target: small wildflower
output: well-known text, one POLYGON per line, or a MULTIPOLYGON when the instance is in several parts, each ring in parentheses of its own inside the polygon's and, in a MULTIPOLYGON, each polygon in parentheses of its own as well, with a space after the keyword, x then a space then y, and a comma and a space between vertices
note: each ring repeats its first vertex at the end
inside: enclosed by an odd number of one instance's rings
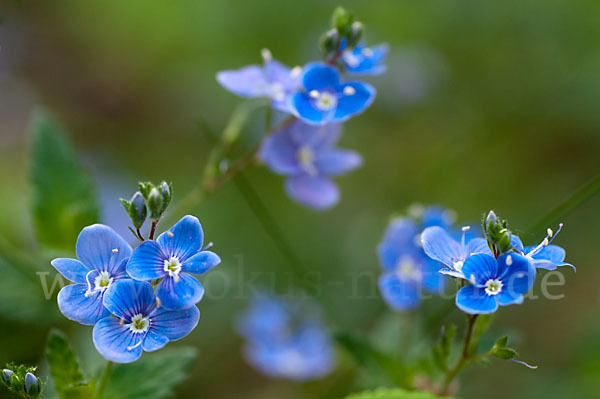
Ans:
POLYGON ((575 266, 564 261, 566 254, 565 250, 559 246, 551 244, 555 237, 559 234, 562 229, 562 225, 561 223, 555 233, 551 229, 547 229, 547 236, 543 239, 541 243, 536 246, 524 246, 521 240, 518 236, 514 235, 511 236, 511 244, 516 251, 531 260, 536 269, 555 270, 559 267, 564 266, 568 266, 576 270, 575 266))
POLYGON ((388 46, 384 44, 372 47, 367 47, 362 43, 360 43, 353 48, 346 48, 346 42, 343 38, 340 48, 343 52, 343 54, 341 58, 348 74, 361 75, 376 75, 385 72, 386 67, 383 63, 388 53, 388 46))

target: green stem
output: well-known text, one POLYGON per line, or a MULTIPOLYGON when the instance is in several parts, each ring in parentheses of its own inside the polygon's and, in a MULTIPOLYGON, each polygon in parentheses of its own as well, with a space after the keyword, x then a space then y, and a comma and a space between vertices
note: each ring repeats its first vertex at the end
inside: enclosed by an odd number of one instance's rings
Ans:
POLYGON ((453 368, 446 373, 444 384, 440 392, 441 396, 447 396, 449 393, 450 386, 456 377, 468 363, 472 360, 471 355, 471 341, 473 333, 474 326, 478 315, 467 315, 467 328, 465 334, 465 338, 462 351, 461 356, 454 368, 453 368))
POLYGON ((100 382, 97 389, 96 395, 96 399, 102 399, 106 386, 107 383, 110 376, 113 364, 113 362, 109 361, 108 361, 106 365, 100 380, 100 382))

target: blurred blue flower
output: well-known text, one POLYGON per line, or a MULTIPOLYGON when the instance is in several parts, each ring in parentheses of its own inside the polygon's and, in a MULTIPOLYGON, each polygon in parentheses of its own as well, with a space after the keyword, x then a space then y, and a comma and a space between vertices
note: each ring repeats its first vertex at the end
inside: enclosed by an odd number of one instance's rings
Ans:
POLYGON ((532 262, 527 258, 515 253, 507 253, 502 255, 497 259, 490 255, 484 254, 476 254, 467 258, 462 268, 463 276, 472 284, 459 289, 456 298, 456 304, 462 311, 471 314, 485 314, 495 312, 499 306, 505 306, 513 304, 521 304, 524 299, 524 294, 530 290, 534 283, 536 272, 532 262))
POLYGON ((244 351, 245 357, 249 363, 262 373, 270 377, 302 381, 316 379, 324 376, 333 370, 335 363, 333 344, 329 334, 317 317, 306 316, 306 310, 298 303, 287 302, 272 296, 266 296, 254 300, 251 306, 240 318, 238 324, 238 331, 246 340, 244 351))
POLYGON ((357 81, 344 82, 340 81, 339 71, 334 67, 321 63, 310 63, 305 66, 302 73, 302 86, 303 90, 293 94, 290 98, 292 113, 307 123, 314 125, 321 125, 332 122, 342 122, 359 113, 363 112, 373 101, 375 97, 375 89, 369 84, 357 81))
POLYGON ((360 43, 351 49, 346 49, 346 41, 344 37, 339 50, 343 51, 341 59, 348 73, 358 75, 376 75, 385 72, 386 67, 383 63, 388 52, 388 46, 385 44, 379 45, 372 47, 367 47, 362 43, 360 43))
MULTIPOLYGON (((378 246, 377 250, 380 262, 384 270, 384 274, 379 278, 379 286, 385 301, 393 309, 402 311, 411 309, 417 306, 421 300, 422 290, 432 293, 438 293, 443 289, 445 282, 443 276, 438 272, 441 266, 438 261, 427 257, 421 246, 421 233, 423 226, 408 218, 401 217, 393 220, 386 231, 383 240, 378 246)), ((419 215, 424 215, 429 208, 420 210, 419 215)))
POLYGON ((466 234, 471 228, 465 225, 462 230, 462 237, 460 242, 454 239, 444 228, 437 226, 425 228, 421 236, 421 239, 424 251, 431 258, 449 267, 440 270, 440 273, 456 277, 463 277, 462 268, 466 259, 470 256, 477 253, 484 253, 491 256, 492 253, 485 239, 478 237, 467 239, 466 234))
POLYGON ((194 306, 182 310, 170 311, 162 307, 157 306, 157 302, 151 283, 129 279, 116 282, 106 291, 104 303, 109 313, 117 317, 105 317, 96 324, 93 330, 93 341, 99 353, 108 360, 119 363, 129 363, 138 359, 143 351, 150 352, 163 348, 168 342, 180 339, 186 336, 197 326, 199 318, 199 310, 194 306))
POLYGON ((291 198, 304 205, 313 208, 322 210, 330 208, 338 202, 340 194, 337 186, 330 177, 348 172, 362 165, 362 159, 360 155, 353 151, 339 149, 334 147, 340 137, 341 129, 340 124, 331 124, 319 127, 305 124, 301 121, 297 120, 266 139, 258 155, 273 172, 287 176, 285 187, 288 194, 291 198))
POLYGON ((301 67, 297 67, 290 69, 272 58, 271 54, 267 49, 263 49, 262 54, 264 61, 264 66, 251 65, 237 70, 232 70, 222 71, 217 74, 217 80, 226 89, 242 97, 265 97, 272 99, 272 107, 281 111, 290 112, 288 97, 300 88, 301 67))
POLYGON ((220 259, 214 252, 203 250, 203 232, 200 223, 196 217, 188 215, 183 218, 170 229, 159 236, 156 241, 144 241, 133 253, 127 265, 127 272, 133 279, 145 281, 163 278, 157 286, 156 294, 162 306, 167 309, 176 310, 191 307, 200 301, 204 293, 204 289, 198 280, 189 274, 203 274, 220 263, 220 259))
POLYGON ((92 325, 109 314, 103 305, 104 293, 115 281, 128 278, 126 271, 126 263, 132 253, 132 249, 124 239, 108 226, 96 224, 84 228, 79 235, 76 244, 76 253, 78 259, 58 258, 51 261, 52 266, 67 279, 75 284, 66 286, 59 292, 57 300, 61 312, 68 318, 85 325, 92 325))
POLYGON ((569 266, 576 270, 576 268, 571 264, 564 261, 566 254, 565 250, 563 248, 556 245, 550 245, 554 238, 562 229, 562 223, 561 223, 556 233, 549 229, 547 235, 538 246, 524 246, 521 240, 518 236, 514 235, 511 236, 511 242, 515 250, 519 253, 531 259, 536 269, 554 270, 558 267, 563 266, 569 266))

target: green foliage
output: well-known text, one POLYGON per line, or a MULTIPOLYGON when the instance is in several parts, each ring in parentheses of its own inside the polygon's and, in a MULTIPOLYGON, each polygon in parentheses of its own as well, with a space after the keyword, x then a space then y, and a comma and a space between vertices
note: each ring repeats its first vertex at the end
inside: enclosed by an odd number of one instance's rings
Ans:
POLYGON ((519 356, 517 352, 514 349, 506 347, 508 340, 508 336, 503 336, 497 340, 495 344, 490 351, 490 354, 495 357, 505 360, 513 359, 519 356))
POLYGON ((47 356, 51 375, 54 381, 55 389, 61 399, 81 399, 92 398, 94 394, 94 384, 86 380, 81 370, 78 362, 64 334, 57 330, 52 329, 50 333, 47 345, 47 356))
POLYGON ((159 352, 145 355, 139 360, 131 364, 119 364, 114 366, 106 387, 103 397, 113 399, 159 399, 172 397, 174 389, 186 379, 190 368, 196 358, 196 349, 189 347, 167 348, 159 352))
POLYGON ((434 346, 432 349, 432 353, 434 365, 444 372, 448 370, 448 366, 447 364, 450 353, 451 346, 455 336, 457 327, 453 323, 446 328, 443 329, 438 346, 434 346))
POLYGON ((31 372, 35 377, 36 367, 30 367, 22 365, 11 364, 7 364, 5 369, 2 370, 2 378, 0 378, 0 382, 10 391, 24 398, 31 399, 39 397, 42 390, 42 382, 37 378, 37 384, 30 386, 28 391, 25 383, 27 374, 31 372), (13 372, 7 380, 3 370, 9 370, 13 372))
POLYGON ((493 318, 493 314, 482 314, 484 315, 479 315, 475 323, 471 340, 471 345, 469 351, 472 354, 477 352, 478 345, 481 337, 485 332, 489 326, 493 318))
POLYGON ((98 221, 99 210, 91 180, 78 161, 76 155, 68 141, 65 132, 51 116, 42 112, 36 112, 32 119, 30 130, 32 145, 31 154, 30 180, 32 187, 31 209, 38 238, 41 243, 51 247, 71 250, 78 235, 82 228, 98 221))
MULTIPOLYGON (((345 399, 440 399, 440 397, 428 392, 412 391, 408 391, 401 389, 380 389, 373 391, 367 391, 359 393, 356 393, 346 397, 345 399)), ((447 397, 445 398, 452 399, 447 397)))

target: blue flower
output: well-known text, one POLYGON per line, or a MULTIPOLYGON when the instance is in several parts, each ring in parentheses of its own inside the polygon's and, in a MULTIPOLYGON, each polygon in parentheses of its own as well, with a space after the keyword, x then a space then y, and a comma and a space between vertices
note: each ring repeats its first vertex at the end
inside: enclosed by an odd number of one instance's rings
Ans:
POLYGON ((264 49, 262 53, 264 61, 264 66, 251 65, 238 70, 232 70, 222 71, 217 74, 217 80, 226 89, 242 97, 266 97, 271 99, 273 108, 286 112, 290 112, 288 97, 300 88, 301 67, 297 67, 290 69, 272 58, 271 54, 268 50, 264 49))
POLYGON ((132 253, 132 249, 126 241, 112 229, 104 225, 96 224, 84 228, 79 235, 76 244, 76 253, 78 259, 58 258, 51 261, 52 266, 67 279, 75 284, 66 286, 59 292, 57 300, 59 308, 67 318, 85 325, 92 325, 109 314, 103 305, 104 292, 117 280, 128 278, 126 271, 126 263, 132 253))
POLYGON ((220 259, 214 252, 202 250, 203 238, 203 233, 200 223, 196 217, 188 215, 184 217, 170 229, 160 235, 156 241, 144 241, 134 252, 127 265, 127 272, 133 279, 145 281, 163 278, 157 286, 156 294, 162 306, 167 309, 176 310, 191 307, 200 301, 204 293, 204 289, 198 280, 189 274, 202 274, 220 263, 220 259))
POLYGON ((346 49, 345 40, 343 40, 340 49, 343 51, 341 59, 348 73, 358 75, 376 75, 385 72, 386 67, 383 63, 388 51, 388 46, 384 44, 372 47, 367 47, 362 43, 360 43, 351 49, 346 49))
POLYGON ((420 244, 421 227, 412 220, 407 218, 398 218, 392 221, 378 247, 378 254, 380 262, 385 272, 379 279, 379 286, 384 299, 390 307, 396 310, 408 310, 417 306, 420 302, 423 289, 431 293, 439 293, 444 286, 443 276, 438 271, 441 265, 435 260, 431 259, 426 256, 420 244))
POLYGON ((525 295, 532 287, 535 279, 535 268, 529 259, 516 253, 507 253, 502 255, 497 259, 487 254, 476 254, 467 258, 462 268, 463 276, 472 284, 459 289, 456 298, 456 304, 462 311, 471 314, 485 314, 495 312, 499 306, 505 306, 513 304, 522 304, 525 295))
POLYGON ((524 246, 521 240, 518 236, 514 235, 511 236, 511 243, 517 252, 531 259, 536 269, 554 270, 558 267, 563 266, 569 266, 576 270, 576 268, 571 264, 564 261, 566 254, 565 250, 561 247, 550 244, 554 238, 562 229, 562 223, 556 233, 552 232, 549 228, 548 234, 540 244, 536 246, 524 246))
POLYGON ((362 165, 362 159, 359 154, 353 151, 343 150, 334 147, 339 139, 341 129, 339 124, 332 124, 320 127, 308 125, 299 120, 294 122, 266 139, 260 151, 259 156, 273 172, 288 176, 285 187, 290 197, 302 204, 309 207, 322 210, 330 208, 338 202, 340 194, 337 186, 330 177, 348 172, 362 165))
POLYGON ((477 253, 484 253, 491 256, 492 253, 486 240, 479 237, 467 239, 465 234, 471 229, 467 226, 463 227, 463 234, 460 242, 456 241, 444 228, 437 226, 425 228, 421 236, 421 239, 424 251, 431 258, 449 267, 440 270, 440 273, 456 277, 463 277, 462 268, 466 259, 470 256, 477 253))
POLYGON ((340 76, 337 69, 323 63, 310 63, 304 67, 302 77, 303 90, 296 93, 290 97, 291 109, 292 113, 307 123, 314 125, 321 125, 333 122, 342 122, 359 113, 363 112, 373 101, 375 97, 375 89, 369 84, 357 81, 344 82, 340 81, 340 76))
POLYGON ((170 341, 174 341, 185 337, 197 326, 199 318, 199 310, 194 306, 182 310, 170 311, 162 307, 157 306, 157 302, 151 283, 133 280, 121 280, 113 284, 107 291, 105 295, 104 303, 109 313, 117 317, 105 317, 96 324, 93 330, 93 340, 96 348, 100 354, 108 360, 119 363, 129 363, 138 359, 143 351, 150 352, 161 349, 170 341))
POLYGON ((238 325, 238 331, 246 340, 244 352, 247 361, 258 370, 269 377, 303 381, 319 378, 331 372, 335 365, 334 349, 330 335, 322 325, 318 319, 305 316, 303 308, 296 303, 286 302, 278 298, 269 296, 254 300, 251 307, 240 319, 238 325))

